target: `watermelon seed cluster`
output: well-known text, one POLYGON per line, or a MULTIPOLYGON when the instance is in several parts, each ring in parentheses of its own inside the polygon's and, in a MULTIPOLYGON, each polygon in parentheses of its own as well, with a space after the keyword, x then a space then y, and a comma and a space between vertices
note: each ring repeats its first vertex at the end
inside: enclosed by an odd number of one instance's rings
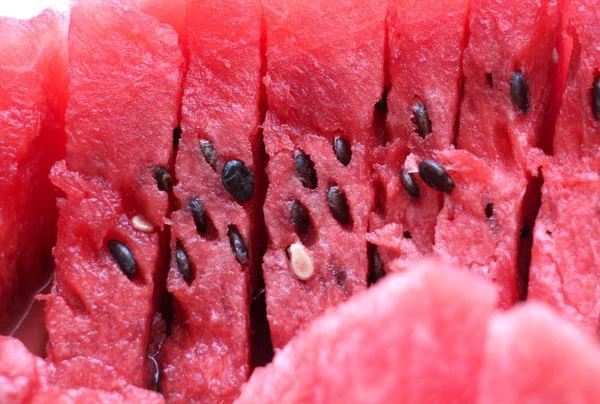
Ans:
POLYGON ((294 227, 297 234, 301 235, 307 233, 309 229, 309 224, 310 222, 308 212, 305 206, 304 206, 300 201, 296 200, 292 203, 290 217, 290 221, 294 227))
POLYGON ((426 107, 421 103, 416 103, 413 107, 413 120, 416 127, 418 133, 420 137, 424 139, 426 136, 432 132, 432 124, 430 119, 426 107))
POLYGON ((235 255, 237 260, 240 264, 244 264, 248 262, 248 252, 244 241, 238 230, 235 226, 231 225, 228 228, 228 235, 230 242, 230 246, 232 251, 235 255))
POLYGON ((334 141, 333 146, 334 152, 339 162, 346 166, 350 163, 352 155, 352 151, 350 145, 346 140, 341 137, 336 137, 334 141))
POLYGON ((421 196, 421 192, 414 174, 407 171, 402 168, 400 172, 400 177, 403 188, 407 195, 413 200, 418 200, 421 196))
POLYGON ((244 162, 235 159, 226 163, 223 167, 221 174, 221 180, 225 190, 239 202, 245 202, 251 200, 254 194, 254 174, 252 170, 246 166, 244 162))
POLYGON ((422 178, 424 182, 432 188, 440 192, 451 193, 456 186, 442 165, 432 160, 428 159, 424 159, 419 164, 418 168, 420 177, 422 178))
POLYGON ((513 72, 510 82, 510 87, 511 97, 514 104, 520 111, 522 114, 526 114, 528 112, 530 105, 530 96, 529 89, 526 78, 520 70, 517 70, 513 72))
POLYGON ((173 185, 172 178, 170 174, 166 168, 160 167, 153 168, 155 179, 157 181, 158 189, 166 192, 171 192, 173 185))
POLYGON ((596 121, 600 121, 600 75, 595 77, 591 91, 591 105, 593 114, 596 121))
POLYGON ((314 168, 314 164, 308 155, 301 151, 296 151, 294 158, 295 160, 295 168, 296 172, 304 187, 311 189, 316 189, 317 185, 317 177, 316 172, 314 168))
POLYGON ((183 247, 182 243, 177 239, 176 245, 176 249, 175 258, 177 267, 183 279, 187 282, 191 281, 192 275, 192 266, 187 254, 183 247))
POLYGON ((327 199, 329 207, 331 212, 334 217, 340 224, 345 225, 349 224, 351 220, 347 199, 344 192, 337 186, 333 185, 328 188, 327 195, 327 199))
POLYGON ((108 248, 112 256, 122 272, 130 279, 134 277, 136 273, 137 269, 137 265, 133 255, 129 248, 124 244, 118 241, 114 240, 110 240, 108 243, 108 248))

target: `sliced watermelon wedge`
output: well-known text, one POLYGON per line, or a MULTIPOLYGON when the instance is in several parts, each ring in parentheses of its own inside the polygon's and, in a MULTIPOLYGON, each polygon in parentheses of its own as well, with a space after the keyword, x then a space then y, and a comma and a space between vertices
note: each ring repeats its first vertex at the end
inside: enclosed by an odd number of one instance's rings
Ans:
POLYGON ((52 179, 68 196, 60 202, 61 213, 57 245, 54 252, 57 265, 55 282, 46 309, 46 319, 49 336, 47 350, 52 380, 61 386, 121 390, 128 385, 151 387, 152 381, 146 369, 146 356, 151 324, 160 299, 157 285, 164 281, 166 266, 164 235, 160 232, 168 212, 172 179, 168 171, 181 94, 183 59, 176 30, 139 10, 111 0, 83 0, 72 5, 69 35, 69 102, 67 110, 67 163, 57 163, 52 179))
POLYGON ((171 241, 172 259, 167 286, 173 297, 173 320, 170 334, 161 353, 161 390, 171 403, 204 402, 231 402, 239 393, 240 386, 248 377, 250 370, 250 303, 259 279, 262 229, 261 208, 264 193, 262 151, 259 129, 261 7, 258 1, 229 0, 217 2, 209 0, 187 2, 187 16, 190 62, 185 84, 182 109, 182 131, 176 161, 176 174, 178 181, 175 192, 181 208, 172 215, 171 241))
POLYGON ((373 124, 374 106, 381 97, 384 83, 384 51, 386 3, 378 1, 342 1, 320 0, 312 2, 265 0, 263 4, 266 32, 267 73, 264 79, 268 109, 264 127, 264 140, 269 159, 267 170, 269 185, 264 209, 269 245, 262 264, 266 286, 267 313, 274 348, 281 348, 297 331, 327 308, 340 302, 366 287, 368 268, 366 234, 369 214, 373 205, 373 195, 368 158, 375 140, 373 124))

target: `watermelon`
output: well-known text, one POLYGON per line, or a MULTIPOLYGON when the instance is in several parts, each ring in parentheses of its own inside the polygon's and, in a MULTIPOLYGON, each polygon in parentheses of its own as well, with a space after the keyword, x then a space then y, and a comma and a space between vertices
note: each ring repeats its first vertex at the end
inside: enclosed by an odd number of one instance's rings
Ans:
POLYGON ((415 164, 422 159, 432 158, 432 151, 446 149, 453 144, 458 110, 462 53, 465 46, 469 0, 456 0, 451 2, 391 0, 387 26, 389 49, 388 63, 391 85, 387 100, 387 146, 375 148, 372 160, 376 189, 380 189, 378 199, 383 202, 371 215, 368 240, 375 244, 384 264, 399 256, 408 261, 410 257, 431 253, 433 247, 436 219, 442 203, 442 195, 419 180, 415 164), (402 176, 416 183, 416 190, 410 196, 402 180, 402 176))
POLYGON ((122 394, 86 389, 65 390, 48 384, 47 366, 44 360, 31 354, 20 341, 7 337, 0 337, 0 401, 4 403, 24 404, 43 403, 59 403, 69 404, 84 403, 88 404, 97 403, 112 403, 117 404, 126 403, 155 404, 164 403, 164 399, 157 394, 128 386, 122 394))
POLYGON ((439 257, 488 276, 498 285, 500 292, 499 305, 506 308, 525 295, 527 257, 519 257, 520 245, 526 254, 531 237, 520 240, 533 225, 538 204, 540 180, 535 179, 541 152, 534 148, 542 145, 553 134, 547 131, 548 121, 555 119, 548 115, 556 101, 552 91, 559 69, 551 68, 556 45, 560 36, 562 2, 548 1, 524 1, 512 6, 505 2, 491 2, 474 0, 469 19, 470 35, 463 62, 464 94, 460 107, 459 132, 457 136, 457 147, 471 153, 473 157, 467 157, 463 151, 450 151, 439 154, 440 164, 453 164, 453 169, 446 167, 457 188, 447 196, 436 224, 434 253, 439 257))
POLYGON ((598 73, 600 58, 598 52, 600 29, 600 13, 594 3, 580 0, 571 2, 567 17, 566 29, 567 41, 572 43, 572 54, 569 60, 568 79, 556 125, 553 159, 543 167, 544 183, 542 191, 542 204, 535 226, 529 289, 529 297, 552 305, 556 310, 592 335, 597 336, 599 332, 600 310, 598 285, 600 285, 600 265, 598 261, 598 217, 596 213, 600 202, 600 182, 597 157, 599 142, 596 138, 600 127, 600 81, 598 73))
POLYGON ((181 138, 177 152, 176 167, 177 184, 175 192, 180 208, 172 214, 171 242, 172 258, 167 287, 173 298, 173 319, 169 336, 161 352, 161 390, 170 403, 201 402, 231 402, 239 393, 239 389, 250 373, 250 302, 259 281, 262 229, 261 209, 264 192, 262 150, 259 130, 261 6, 259 1, 226 0, 216 3, 209 0, 187 2, 188 43, 190 60, 184 88, 182 107, 181 138))
POLYGON ((375 141, 373 122, 374 106, 381 97, 384 83, 384 51, 386 3, 372 0, 342 1, 319 0, 313 2, 264 0, 263 4, 266 27, 266 48, 267 70, 264 80, 268 107, 264 128, 264 140, 269 159, 267 170, 269 185, 263 211, 268 235, 268 249, 263 258, 263 270, 266 287, 267 314, 274 348, 281 348, 300 328, 327 308, 340 302, 366 287, 368 266, 365 236, 374 195, 370 180, 369 153, 375 141))
POLYGON ((483 362, 486 326, 495 304, 495 289, 485 281, 463 271, 459 271, 437 262, 425 262, 408 271, 390 275, 366 292, 354 297, 342 305, 332 308, 302 331, 276 355, 273 362, 264 368, 256 369, 236 403, 281 403, 318 402, 336 403, 475 402, 477 391, 476 380, 483 362))
POLYGON ((64 110, 66 106, 66 93, 65 89, 67 17, 51 10, 47 10, 31 20, 19 20, 8 18, 0 18, 0 35, 2 42, 0 49, 0 156, 0 184, 2 191, 0 198, 0 333, 11 333, 24 308, 30 304, 31 298, 50 276, 51 251, 56 235, 56 220, 57 212, 54 203, 57 193, 47 177, 53 162, 64 155, 64 110))
POLYGON ((130 384, 149 387, 152 381, 145 369, 151 323, 158 306, 160 283, 164 282, 166 257, 163 247, 164 237, 160 230, 168 213, 171 178, 167 170, 171 158, 173 129, 177 124, 183 61, 176 30, 137 10, 109 0, 84 0, 73 5, 69 35, 69 101, 66 115, 67 129, 67 148, 66 163, 58 163, 53 172, 53 180, 68 196, 59 201, 60 213, 57 245, 54 250, 57 267, 52 293, 47 297, 46 319, 49 336, 47 349, 51 380, 60 386, 121 390, 130 384))
POLYGON ((597 342, 582 335, 576 329, 559 318, 544 306, 534 303, 527 303, 508 312, 494 315, 489 325, 485 353, 485 364, 480 375, 478 403, 484 404, 521 403, 593 403, 598 401, 600 390, 596 376, 600 370, 600 352, 597 342))

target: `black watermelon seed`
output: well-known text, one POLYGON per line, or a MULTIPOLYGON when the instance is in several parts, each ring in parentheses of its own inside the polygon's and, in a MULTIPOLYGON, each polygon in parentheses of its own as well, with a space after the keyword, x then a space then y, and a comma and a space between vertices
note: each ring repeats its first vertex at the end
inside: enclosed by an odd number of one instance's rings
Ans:
POLYGON ((401 182, 404 190, 409 196, 412 200, 417 200, 420 198, 421 194, 415 175, 402 169, 400 173, 401 182))
POLYGON ((327 199, 330 210, 335 219, 343 225, 349 223, 350 219, 350 214, 347 200, 345 195, 343 191, 337 186, 331 186, 327 192, 327 199))
POLYGON ((518 70, 513 73, 510 82, 511 97, 514 104, 520 111, 522 114, 526 114, 528 112, 530 105, 530 95, 528 85, 525 76, 518 70))
POLYGON ((112 256, 119 266, 122 272, 130 279, 134 277, 136 273, 137 269, 137 265, 132 253, 128 247, 124 244, 118 241, 114 240, 110 240, 108 243, 108 248, 112 256))
POLYGON ((486 73, 486 80, 490 88, 493 88, 493 78, 492 73, 486 73))
POLYGON ((209 140, 201 139, 200 142, 200 149, 203 156, 206 162, 210 165, 213 170, 216 170, 217 164, 217 154, 213 144, 209 140))
POLYGON ((333 148, 336 156, 339 161, 346 167, 351 161, 352 153, 351 147, 348 142, 344 139, 340 137, 336 137, 333 144, 333 148))
POLYGON ((159 190, 167 192, 171 191, 173 187, 172 178, 170 174, 167 169, 160 167, 154 169, 154 174, 159 190))
POLYGON ((254 175, 252 170, 245 166, 244 162, 237 160, 231 160, 223 167, 221 175, 222 183, 225 189, 239 202, 245 202, 253 198, 254 191, 254 175))
POLYGON ((198 199, 193 198, 188 201, 188 207, 190 210, 197 230, 198 234, 206 234, 208 230, 208 222, 207 218, 206 211, 198 199))
POLYGON ((383 278, 386 274, 380 255, 375 245, 370 245, 371 249, 371 270, 369 278, 369 284, 375 284, 379 279, 383 278))
POLYGON ((309 219, 308 212, 304 205, 297 200, 293 202, 291 209, 290 220, 294 226, 296 233, 301 234, 305 234, 308 232, 309 224, 309 219))
POLYGON ((600 121, 600 76, 596 76, 594 80, 593 85, 591 92, 591 105, 593 114, 596 121, 600 121))
POLYGON ((420 103, 416 103, 413 107, 414 120, 418 133, 421 138, 425 138, 432 131, 431 122, 429 118, 428 113, 424 105, 420 103))
POLYGON ((298 176, 304 186, 310 189, 315 189, 317 186, 317 179, 316 172, 314 168, 314 164, 308 155, 301 151, 297 151, 295 155, 295 169, 298 176))
POLYGON ((339 269, 341 270, 337 270, 334 272, 334 276, 339 287, 345 292, 347 292, 346 280, 347 278, 347 272, 343 269, 339 269))
POLYGON ((412 237, 411 233, 409 232, 411 231, 404 231, 403 233, 403 237, 407 239, 411 239, 412 237))
POLYGON ((419 162, 419 173, 424 182, 432 188, 438 191, 446 193, 450 193, 455 189, 455 184, 446 171, 442 166, 433 160, 426 159, 419 162))
POLYGON ((248 252, 246 246, 242 237, 239 232, 235 226, 228 226, 228 235, 230 242, 230 246, 232 251, 235 255, 239 263, 243 264, 248 262, 248 252))
POLYGON ((174 149, 178 149, 180 138, 181 140, 181 134, 182 132, 180 126, 177 126, 173 131, 173 145, 174 149))
POLYGON ((494 211, 494 207, 493 203, 487 203, 485 207, 485 214, 487 218, 491 218, 493 215, 494 211))
POLYGON ((190 281, 192 274, 192 270, 191 263, 188 256, 179 240, 178 240, 176 244, 176 249, 175 258, 178 270, 182 276, 185 281, 190 281))

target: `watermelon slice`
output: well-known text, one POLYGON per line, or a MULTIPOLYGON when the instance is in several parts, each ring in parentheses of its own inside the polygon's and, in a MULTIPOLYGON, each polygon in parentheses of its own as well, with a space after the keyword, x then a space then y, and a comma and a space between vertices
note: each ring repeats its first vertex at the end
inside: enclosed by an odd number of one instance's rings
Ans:
POLYGON ((530 237, 522 238, 533 225, 539 202, 540 181, 536 179, 540 151, 533 148, 542 145, 553 136, 547 128, 554 119, 549 112, 556 102, 552 89, 561 70, 553 67, 555 46, 559 42, 563 1, 525 1, 511 6, 506 2, 492 2, 474 0, 469 19, 470 36, 463 60, 464 81, 464 96, 460 106, 460 120, 456 146, 473 154, 474 158, 467 157, 459 151, 441 154, 438 158, 446 164, 457 162, 455 172, 450 174, 458 190, 449 194, 444 201, 444 207, 436 223, 434 251, 437 255, 491 278, 501 290, 499 302, 501 307, 507 307, 526 294, 526 274, 530 237))
POLYGON ((465 272, 450 269, 438 262, 429 262, 401 274, 392 274, 365 293, 356 296, 344 304, 330 310, 297 335, 275 358, 266 368, 257 368, 236 403, 280 403, 321 402, 336 403, 475 402, 477 390, 475 381, 483 362, 486 325, 494 307, 494 288, 486 282, 465 272))
POLYGON ((151 322, 160 296, 154 291, 165 277, 163 235, 156 230, 163 226, 168 209, 171 180, 167 170, 171 158, 173 129, 177 124, 178 106, 181 93, 182 57, 175 29, 137 10, 109 0, 82 0, 72 7, 69 37, 69 102, 67 112, 67 163, 57 165, 52 180, 67 193, 67 198, 59 202, 61 212, 57 245, 54 251, 57 265, 55 282, 45 311, 49 338, 47 350, 51 379, 61 386, 122 390, 126 385, 151 386, 151 381, 145 369, 151 322))
POLYGON ((131 387, 126 388, 122 394, 86 389, 66 390, 48 384, 47 367, 44 360, 31 354, 20 341, 12 338, 0 336, 0 399, 1 403, 24 404, 58 403, 65 404, 93 404, 97 403, 118 404, 124 403, 155 404, 164 403, 164 399, 155 393, 131 387))
POLYGON ((240 386, 248 377, 250 370, 250 301, 259 280, 261 249, 261 208, 264 197, 262 147, 259 132, 261 6, 259 1, 226 0, 216 3, 210 0, 187 2, 190 59, 183 97, 181 133, 176 163, 177 184, 175 191, 181 209, 173 213, 171 250, 173 257, 166 288, 173 294, 173 319, 170 335, 162 350, 162 369, 161 390, 171 403, 203 402, 231 402, 239 393, 240 386))
POLYGON ((418 177, 413 161, 432 157, 432 151, 449 148, 453 143, 458 110, 462 54, 466 40, 467 17, 469 0, 456 0, 451 2, 403 0, 391 1, 388 20, 389 64, 391 88, 387 97, 387 146, 377 148, 373 154, 374 180, 383 194, 377 197, 383 202, 371 216, 369 240, 376 245, 382 260, 385 264, 394 258, 428 254, 432 251, 436 219, 442 203, 441 193, 429 188, 418 177), (416 182, 416 188, 411 197, 402 180, 403 175, 416 182), (391 239, 400 241, 390 244, 391 239))
POLYGON ((545 307, 534 303, 528 303, 509 312, 493 316, 488 328, 485 362, 480 378, 478 403, 484 404, 535 403, 593 403, 598 401, 600 390, 596 375, 600 372, 600 351, 596 342, 583 336, 574 328, 563 321, 545 307))
POLYGON ((46 282, 51 272, 51 249, 56 236, 56 220, 57 212, 54 203, 57 193, 47 177, 53 162, 64 155, 64 122, 62 118, 66 105, 65 90, 67 17, 48 10, 28 21, 0 17, 0 94, 0 186, 2 190, 0 200, 0 333, 11 333, 22 307, 28 305, 32 295, 46 282))
POLYGON ((368 269, 366 235, 369 214, 373 205, 373 190, 371 186, 368 157, 375 138, 373 134, 374 106, 381 96, 384 82, 384 48, 386 3, 372 0, 316 1, 310 2, 265 0, 263 6, 267 30, 266 57, 267 61, 266 86, 268 110, 264 127, 264 140, 269 159, 267 170, 269 185, 264 210, 269 242, 263 265, 266 288, 267 312, 274 348, 280 348, 304 325, 328 307, 336 304, 366 287, 368 269))
POLYGON ((569 65, 568 79, 556 125, 553 161, 543 167, 544 183, 542 191, 542 206, 535 226, 529 289, 529 297, 549 303, 560 313, 594 336, 599 335, 600 309, 599 297, 600 273, 598 234, 598 217, 596 213, 600 199, 600 182, 597 159, 600 143, 597 138, 600 128, 600 81, 599 77, 600 59, 597 50, 600 45, 600 14, 595 3, 581 0, 570 3, 567 26, 568 42, 572 42, 572 52, 569 65))

